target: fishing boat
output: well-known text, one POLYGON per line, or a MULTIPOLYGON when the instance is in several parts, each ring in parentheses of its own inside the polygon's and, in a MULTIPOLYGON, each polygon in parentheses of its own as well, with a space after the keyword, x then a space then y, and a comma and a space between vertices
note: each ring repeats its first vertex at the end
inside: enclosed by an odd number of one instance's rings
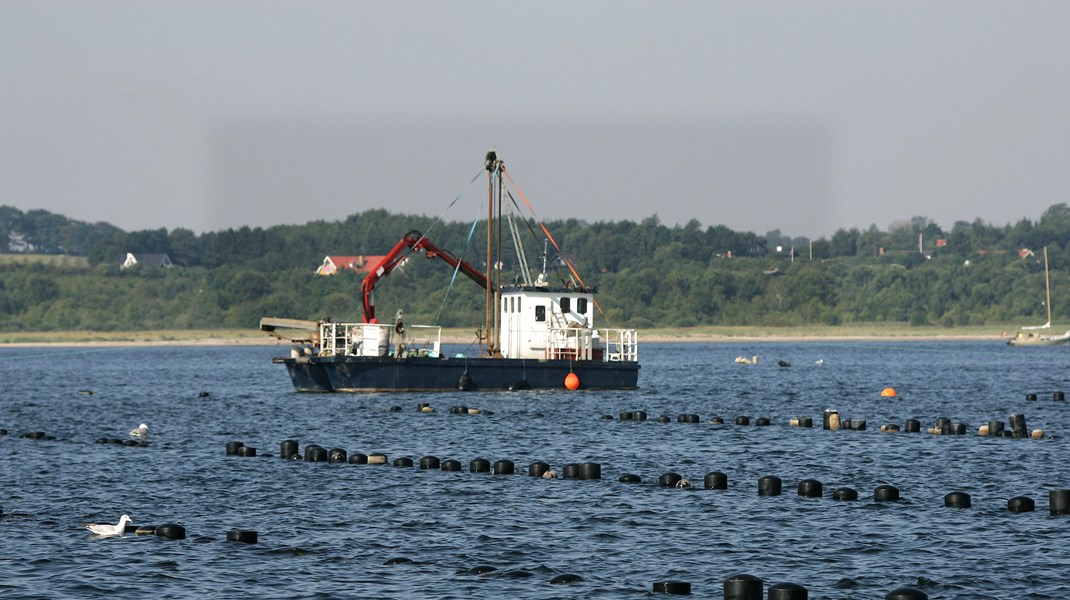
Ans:
POLYGON ((1044 264, 1046 293, 1045 304, 1047 311, 1047 321, 1044 325, 1022 327, 1015 336, 1008 340, 1008 344, 1014 346, 1053 346, 1070 344, 1070 330, 1058 336, 1051 332, 1052 317, 1051 306, 1050 279, 1048 265, 1047 247, 1044 247, 1044 264))
POLYGON ((428 391, 554 389, 634 389, 639 386, 638 332, 634 329, 596 328, 596 287, 586 285, 545 227, 539 223, 548 243, 557 249, 568 275, 556 286, 549 282, 544 251, 541 272, 533 279, 514 219, 508 219, 518 273, 503 285, 502 214, 503 198, 515 201, 505 179, 530 208, 494 150, 484 158, 488 182, 486 272, 433 243, 420 231, 409 231, 368 273, 362 283, 362 322, 313 321, 265 316, 260 322, 260 330, 292 343, 289 356, 272 359, 285 366, 297 392, 428 391), (378 283, 415 253, 441 260, 485 290, 485 321, 477 328, 478 352, 444 353, 440 325, 408 325, 399 307, 392 322, 379 323, 373 296, 378 283))

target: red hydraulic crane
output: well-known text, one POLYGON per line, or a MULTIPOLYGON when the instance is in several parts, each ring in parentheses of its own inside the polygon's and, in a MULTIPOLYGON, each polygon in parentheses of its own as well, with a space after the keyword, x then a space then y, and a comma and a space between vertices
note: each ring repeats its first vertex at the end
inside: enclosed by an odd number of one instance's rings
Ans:
POLYGON ((482 287, 486 288, 488 284, 486 275, 470 264, 456 257, 448 251, 437 247, 424 237, 422 233, 416 230, 412 230, 406 234, 401 239, 381 261, 371 269, 362 282, 362 297, 363 319, 365 323, 377 323, 372 295, 377 282, 396 268, 407 258, 406 248, 411 252, 423 252, 428 259, 438 258, 444 261, 452 267, 459 270, 482 287))

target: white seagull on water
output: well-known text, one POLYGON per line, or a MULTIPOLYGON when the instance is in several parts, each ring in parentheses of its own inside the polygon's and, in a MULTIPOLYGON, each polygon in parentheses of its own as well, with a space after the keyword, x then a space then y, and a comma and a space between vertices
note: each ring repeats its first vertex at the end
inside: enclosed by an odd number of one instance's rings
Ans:
POLYGON ((143 438, 147 438, 149 433, 149 428, 147 424, 141 423, 139 426, 133 429, 128 434, 133 437, 143 438))
POLYGON ((132 521, 128 515, 124 514, 120 518, 118 524, 114 525, 106 524, 86 524, 84 528, 99 536, 122 536, 125 531, 126 524, 132 521))

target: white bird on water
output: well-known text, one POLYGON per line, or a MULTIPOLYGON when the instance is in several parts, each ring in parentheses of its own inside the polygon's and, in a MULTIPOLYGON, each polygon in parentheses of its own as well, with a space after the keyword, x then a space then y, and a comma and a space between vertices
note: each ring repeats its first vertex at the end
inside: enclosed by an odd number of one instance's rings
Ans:
POLYGON ((149 428, 147 424, 141 423, 139 426, 133 429, 128 434, 133 437, 143 438, 147 438, 149 434, 149 428))
POLYGON ((86 524, 84 528, 99 536, 122 536, 125 532, 126 524, 131 522, 131 518, 124 513, 120 518, 118 524, 114 525, 106 524, 86 524))

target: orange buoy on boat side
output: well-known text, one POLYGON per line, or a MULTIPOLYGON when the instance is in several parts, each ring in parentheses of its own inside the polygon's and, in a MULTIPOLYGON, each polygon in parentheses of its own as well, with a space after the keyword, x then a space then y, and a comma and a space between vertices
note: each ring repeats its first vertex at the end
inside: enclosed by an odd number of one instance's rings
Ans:
POLYGON ((578 376, 573 372, 567 374, 564 380, 564 384, 566 388, 571 391, 577 390, 580 386, 580 381, 578 376))
POLYGON ((896 397, 897 393, 895 389, 890 387, 885 387, 881 392, 881 397, 896 397))

